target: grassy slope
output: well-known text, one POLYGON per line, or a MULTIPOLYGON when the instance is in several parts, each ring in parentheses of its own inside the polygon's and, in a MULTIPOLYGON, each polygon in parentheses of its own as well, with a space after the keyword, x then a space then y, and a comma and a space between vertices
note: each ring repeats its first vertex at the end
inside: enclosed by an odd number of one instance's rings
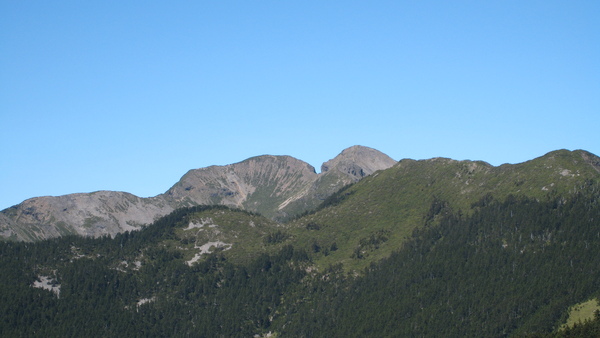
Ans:
POLYGON ((600 310, 600 306, 597 299, 592 299, 585 302, 572 306, 569 310, 569 316, 566 323, 560 329, 564 329, 567 327, 572 327, 576 324, 585 322, 586 320, 590 320, 594 319, 595 312, 600 310))
POLYGON ((471 213, 471 205, 490 193, 500 200, 510 195, 522 195, 542 199, 551 194, 558 194, 575 191, 588 179, 599 179, 600 172, 584 160, 583 155, 590 154, 580 151, 558 150, 536 159, 516 165, 505 164, 496 168, 484 162, 462 161, 440 158, 419 161, 403 160, 390 169, 376 173, 348 188, 343 194, 344 200, 340 203, 294 221, 288 224, 298 244, 309 249, 316 241, 323 249, 335 242, 339 250, 326 253, 320 252, 315 260, 321 268, 341 261, 348 269, 361 269, 371 262, 387 256, 402 245, 415 228, 424 225, 426 216, 434 200, 446 201, 455 210, 471 213), (350 258, 362 241, 370 238, 382 231, 387 231, 387 241, 366 249, 364 259, 350 258), (319 230, 307 230, 307 224, 318 224, 319 230))
POLYGON ((281 229, 280 225, 275 222, 260 215, 247 213, 243 211, 219 208, 194 213, 185 217, 181 225, 175 228, 174 236, 161 243, 170 250, 182 252, 184 260, 188 261, 201 251, 200 247, 210 242, 214 243, 219 242, 226 244, 221 248, 213 247, 209 249, 211 253, 222 249, 224 254, 234 262, 241 263, 248 262, 262 253, 269 252, 274 252, 284 245, 280 243, 270 244, 265 242, 266 236, 281 229))

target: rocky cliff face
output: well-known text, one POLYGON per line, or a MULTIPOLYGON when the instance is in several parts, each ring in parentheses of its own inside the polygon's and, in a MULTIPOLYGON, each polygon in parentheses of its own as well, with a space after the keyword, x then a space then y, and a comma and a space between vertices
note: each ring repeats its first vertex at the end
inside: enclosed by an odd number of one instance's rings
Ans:
POLYGON ((314 168, 303 161, 287 156, 257 156, 235 164, 190 170, 171 188, 165 193, 152 198, 141 198, 125 192, 102 191, 84 194, 73 194, 55 197, 43 197, 33 198, 0 212, 0 236, 16 240, 32 241, 72 234, 87 236, 115 235, 120 232, 139 229, 143 224, 147 224, 179 207, 198 205, 226 205, 260 213, 274 219, 283 219, 300 213, 316 206, 325 198, 345 185, 359 180, 377 170, 389 168, 396 162, 383 153, 367 147, 355 146, 345 150, 335 158, 324 163, 320 174, 316 174, 314 168))

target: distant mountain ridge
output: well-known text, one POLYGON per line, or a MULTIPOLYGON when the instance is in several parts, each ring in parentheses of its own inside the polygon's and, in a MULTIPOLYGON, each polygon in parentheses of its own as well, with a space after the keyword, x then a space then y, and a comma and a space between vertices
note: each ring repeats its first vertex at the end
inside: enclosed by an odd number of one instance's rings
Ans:
POLYGON ((323 164, 323 172, 318 175, 309 163, 287 156, 266 155, 253 157, 238 163, 222 166, 212 166, 188 171, 182 178, 165 193, 149 198, 142 198, 126 192, 106 191, 31 198, 17 205, 0 211, 0 236, 13 240, 34 241, 71 234, 90 236, 114 235, 123 231, 135 230, 180 207, 199 205, 224 205, 260 213, 272 219, 285 219, 315 207, 324 199, 345 185, 355 182, 376 171, 390 168, 396 161, 374 149, 362 146, 354 146, 344 150, 339 155, 323 164))

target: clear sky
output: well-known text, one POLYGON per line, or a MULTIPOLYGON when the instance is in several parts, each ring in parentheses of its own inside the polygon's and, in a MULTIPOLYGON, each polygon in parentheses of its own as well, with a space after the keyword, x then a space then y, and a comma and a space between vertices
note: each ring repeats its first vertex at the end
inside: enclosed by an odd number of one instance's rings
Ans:
POLYGON ((339 154, 344 148, 358 144, 378 149, 395 159, 445 157, 486 161, 494 165, 523 162, 557 149, 585 149, 600 156, 600 1, 132 1, 0 1, 0 210, 31 197, 103 190, 127 191, 143 197, 161 194, 190 169, 234 163, 259 154, 290 155, 310 163, 319 171, 321 163, 339 154))

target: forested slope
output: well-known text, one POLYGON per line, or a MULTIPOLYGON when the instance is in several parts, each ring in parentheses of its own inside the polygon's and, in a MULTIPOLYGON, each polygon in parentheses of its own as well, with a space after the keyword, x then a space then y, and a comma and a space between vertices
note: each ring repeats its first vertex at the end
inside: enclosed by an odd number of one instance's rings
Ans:
POLYGON ((235 264, 227 260, 220 251, 205 255, 203 259, 193 264, 186 264, 184 251, 165 245, 177 237, 176 231, 188 225, 189 218, 197 213, 216 210, 236 214, 244 212, 229 210, 223 207, 198 207, 178 210, 142 231, 120 234, 113 239, 107 238, 96 239, 77 237, 67 237, 34 243, 0 243, 0 336, 87 336, 91 337, 122 336, 142 337, 155 336, 251 336, 270 327, 270 318, 282 301, 281 296, 297 286, 305 275, 309 259, 305 252, 286 245, 273 254, 261 253, 244 265, 235 264), (55 292, 32 286, 42 277, 48 277, 50 286, 56 286, 55 292))
POLYGON ((511 196, 503 201, 485 198, 479 202, 473 215, 464 216, 445 209, 439 225, 416 230, 403 248, 365 270, 364 276, 354 279, 343 278, 341 273, 332 273, 315 287, 311 298, 286 323, 284 333, 294 336, 366 335, 433 336, 500 336, 554 331, 564 321, 569 306, 598 296, 600 289, 600 196, 598 184, 591 184, 586 191, 566 197, 562 196, 545 202, 511 196))
MULTIPOLYGON (((228 257, 228 251, 217 251, 190 265, 184 251, 167 243, 184 240, 177 235, 199 213, 214 210, 200 207, 179 210, 142 231, 122 234, 114 238, 89 239, 72 237, 34 243, 1 243, 0 335, 105 336, 248 336, 273 332, 286 336, 497 336, 553 332, 565 320, 569 306, 598 296, 600 286, 600 186, 592 181, 577 192, 542 201, 510 195, 502 201, 488 196, 475 203, 472 216, 458 213, 446 204, 437 210, 438 222, 414 231, 404 246, 389 257, 371 265, 359 275, 346 273, 339 264, 318 272, 312 269, 314 253, 280 243, 268 244, 274 233, 265 231, 263 252, 246 262, 236 263, 228 257), (59 294, 31 286, 41 276, 47 276, 60 290, 59 294)), ((227 213, 241 213, 221 208, 216 209, 227 213)))

